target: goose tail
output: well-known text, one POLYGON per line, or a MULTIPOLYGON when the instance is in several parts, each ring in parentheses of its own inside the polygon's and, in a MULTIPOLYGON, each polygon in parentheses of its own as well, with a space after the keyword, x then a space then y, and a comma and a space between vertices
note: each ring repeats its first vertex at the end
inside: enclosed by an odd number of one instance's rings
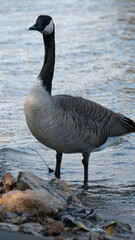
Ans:
POLYGON ((125 117, 121 118, 121 121, 120 122, 123 127, 125 127, 126 130, 127 128, 128 132, 135 132, 135 122, 129 118, 125 117))
POLYGON ((126 135, 124 134, 135 132, 135 122, 129 118, 128 118, 123 115, 119 114, 116 116, 120 116, 117 118, 119 119, 117 123, 116 121, 116 125, 115 123, 109 130, 109 135, 110 137, 117 136, 126 135))

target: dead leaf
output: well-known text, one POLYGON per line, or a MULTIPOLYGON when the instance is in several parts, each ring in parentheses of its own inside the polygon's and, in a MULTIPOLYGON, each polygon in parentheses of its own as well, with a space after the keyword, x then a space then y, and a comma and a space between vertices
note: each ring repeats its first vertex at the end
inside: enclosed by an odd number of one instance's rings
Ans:
POLYGON ((77 226, 81 229, 86 231, 90 231, 89 230, 85 225, 80 222, 78 222, 77 226))
POLYGON ((113 236, 115 233, 115 228, 113 226, 109 226, 107 230, 108 234, 108 236, 113 236))
POLYGON ((4 186, 4 192, 8 192, 8 191, 12 190, 12 188, 15 183, 15 181, 12 175, 8 173, 6 175, 5 173, 4 186))
POLYGON ((116 230, 115 230, 117 223, 114 221, 109 221, 102 227, 107 230, 108 236, 110 236, 110 237, 114 235, 116 230))
POLYGON ((15 181, 14 180, 13 176, 11 174, 7 173, 5 175, 5 184, 9 184, 10 186, 13 185, 15 181))
POLYGON ((0 205, 1 205, 3 201, 1 197, 0 200, 0 205))

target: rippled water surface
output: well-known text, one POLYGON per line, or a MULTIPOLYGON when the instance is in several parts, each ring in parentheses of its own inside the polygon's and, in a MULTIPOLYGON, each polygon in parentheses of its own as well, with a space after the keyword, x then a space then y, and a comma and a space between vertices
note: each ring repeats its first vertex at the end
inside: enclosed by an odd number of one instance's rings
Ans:
MULTIPOLYGON (((29 170, 47 179, 54 177, 54 175, 49 175, 46 167, 42 160, 34 150, 38 151, 44 158, 51 168, 55 169, 55 152, 37 142, 28 130, 25 120, 23 108, 26 96, 35 80, 40 70, 43 60, 43 45, 42 36, 36 32, 29 32, 28 28, 33 25, 38 15, 43 14, 47 14, 53 17, 56 27, 56 59, 55 72, 53 86, 53 94, 57 94, 62 93, 85 97, 101 104, 115 111, 120 112, 135 120, 135 0, 95 0, 57 1, 59 0, 48 1, 24 0, 20 2, 16 0, 11 1, 0 1, 1 5, 0 12, 1 16, 0 27, 0 67, 1 112, 0 117, 0 175, 10 171, 15 177, 22 170, 29 170)), ((121 138, 115 144, 101 152, 91 154, 89 168, 89 187, 88 195, 98 196, 104 194, 106 201, 106 208, 115 201, 115 212, 112 207, 112 215, 124 218, 134 226, 135 212, 135 135, 133 134, 121 138), (120 212, 121 206, 124 206, 120 212)), ((83 168, 81 162, 82 155, 78 154, 64 155, 63 160, 61 177, 77 190, 82 183, 83 177, 83 168)), ((97 204, 97 208, 100 212, 104 205, 100 208, 97 204)))

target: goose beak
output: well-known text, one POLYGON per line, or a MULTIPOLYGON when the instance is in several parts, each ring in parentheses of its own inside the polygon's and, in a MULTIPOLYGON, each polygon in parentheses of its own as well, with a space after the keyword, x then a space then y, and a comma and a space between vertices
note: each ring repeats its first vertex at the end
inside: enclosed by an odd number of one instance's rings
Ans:
POLYGON ((42 29, 40 22, 36 22, 33 26, 28 29, 30 30, 34 30, 41 31, 42 29))

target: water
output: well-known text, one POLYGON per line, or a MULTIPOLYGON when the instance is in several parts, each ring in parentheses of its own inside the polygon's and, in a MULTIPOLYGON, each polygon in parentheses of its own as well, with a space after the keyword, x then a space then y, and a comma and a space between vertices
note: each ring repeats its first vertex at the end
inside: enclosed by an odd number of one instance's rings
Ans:
MULTIPOLYGON (((35 23, 37 16, 41 14, 47 14, 53 17, 56 27, 56 59, 55 72, 53 86, 53 95, 61 93, 84 97, 97 102, 115 111, 120 112, 135 120, 135 20, 135 0, 106 0, 64 1, 24 0, 20 2, 14 0, 9 2, 0 1, 1 5, 0 11, 1 15, 0 31, 1 35, 0 44, 0 64, 1 68, 0 75, 1 104, 0 125, 0 141, 1 145, 0 150, 0 175, 10 172, 16 177, 19 171, 28 170, 33 172, 46 179, 54 177, 53 173, 49 176, 46 166, 34 150, 38 151, 44 158, 51 168, 55 169, 55 152, 42 145, 36 141, 29 131, 26 124, 24 114, 24 104, 26 97, 40 70, 43 60, 43 43, 41 35, 36 32, 29 32, 28 28, 35 23)), ((133 223, 133 218, 135 218, 135 206, 134 202, 135 190, 135 159, 134 155, 135 151, 135 135, 133 134, 120 138, 117 143, 106 149, 101 152, 91 154, 89 168, 89 174, 90 188, 87 194, 87 198, 92 195, 97 196, 104 194, 106 201, 106 207, 108 207, 108 197, 111 205, 113 200, 116 206, 110 208, 114 212, 110 214, 116 216, 123 218, 135 227, 133 223), (126 213, 119 211, 123 203, 126 213), (110 189, 112 190, 110 198, 110 189), (126 197, 121 195, 125 193, 126 197)), ((71 155, 64 155, 62 166, 62 179, 65 179, 77 192, 83 181, 83 170, 80 153, 71 155)), ((96 209, 105 213, 104 203, 100 209, 96 209)))

